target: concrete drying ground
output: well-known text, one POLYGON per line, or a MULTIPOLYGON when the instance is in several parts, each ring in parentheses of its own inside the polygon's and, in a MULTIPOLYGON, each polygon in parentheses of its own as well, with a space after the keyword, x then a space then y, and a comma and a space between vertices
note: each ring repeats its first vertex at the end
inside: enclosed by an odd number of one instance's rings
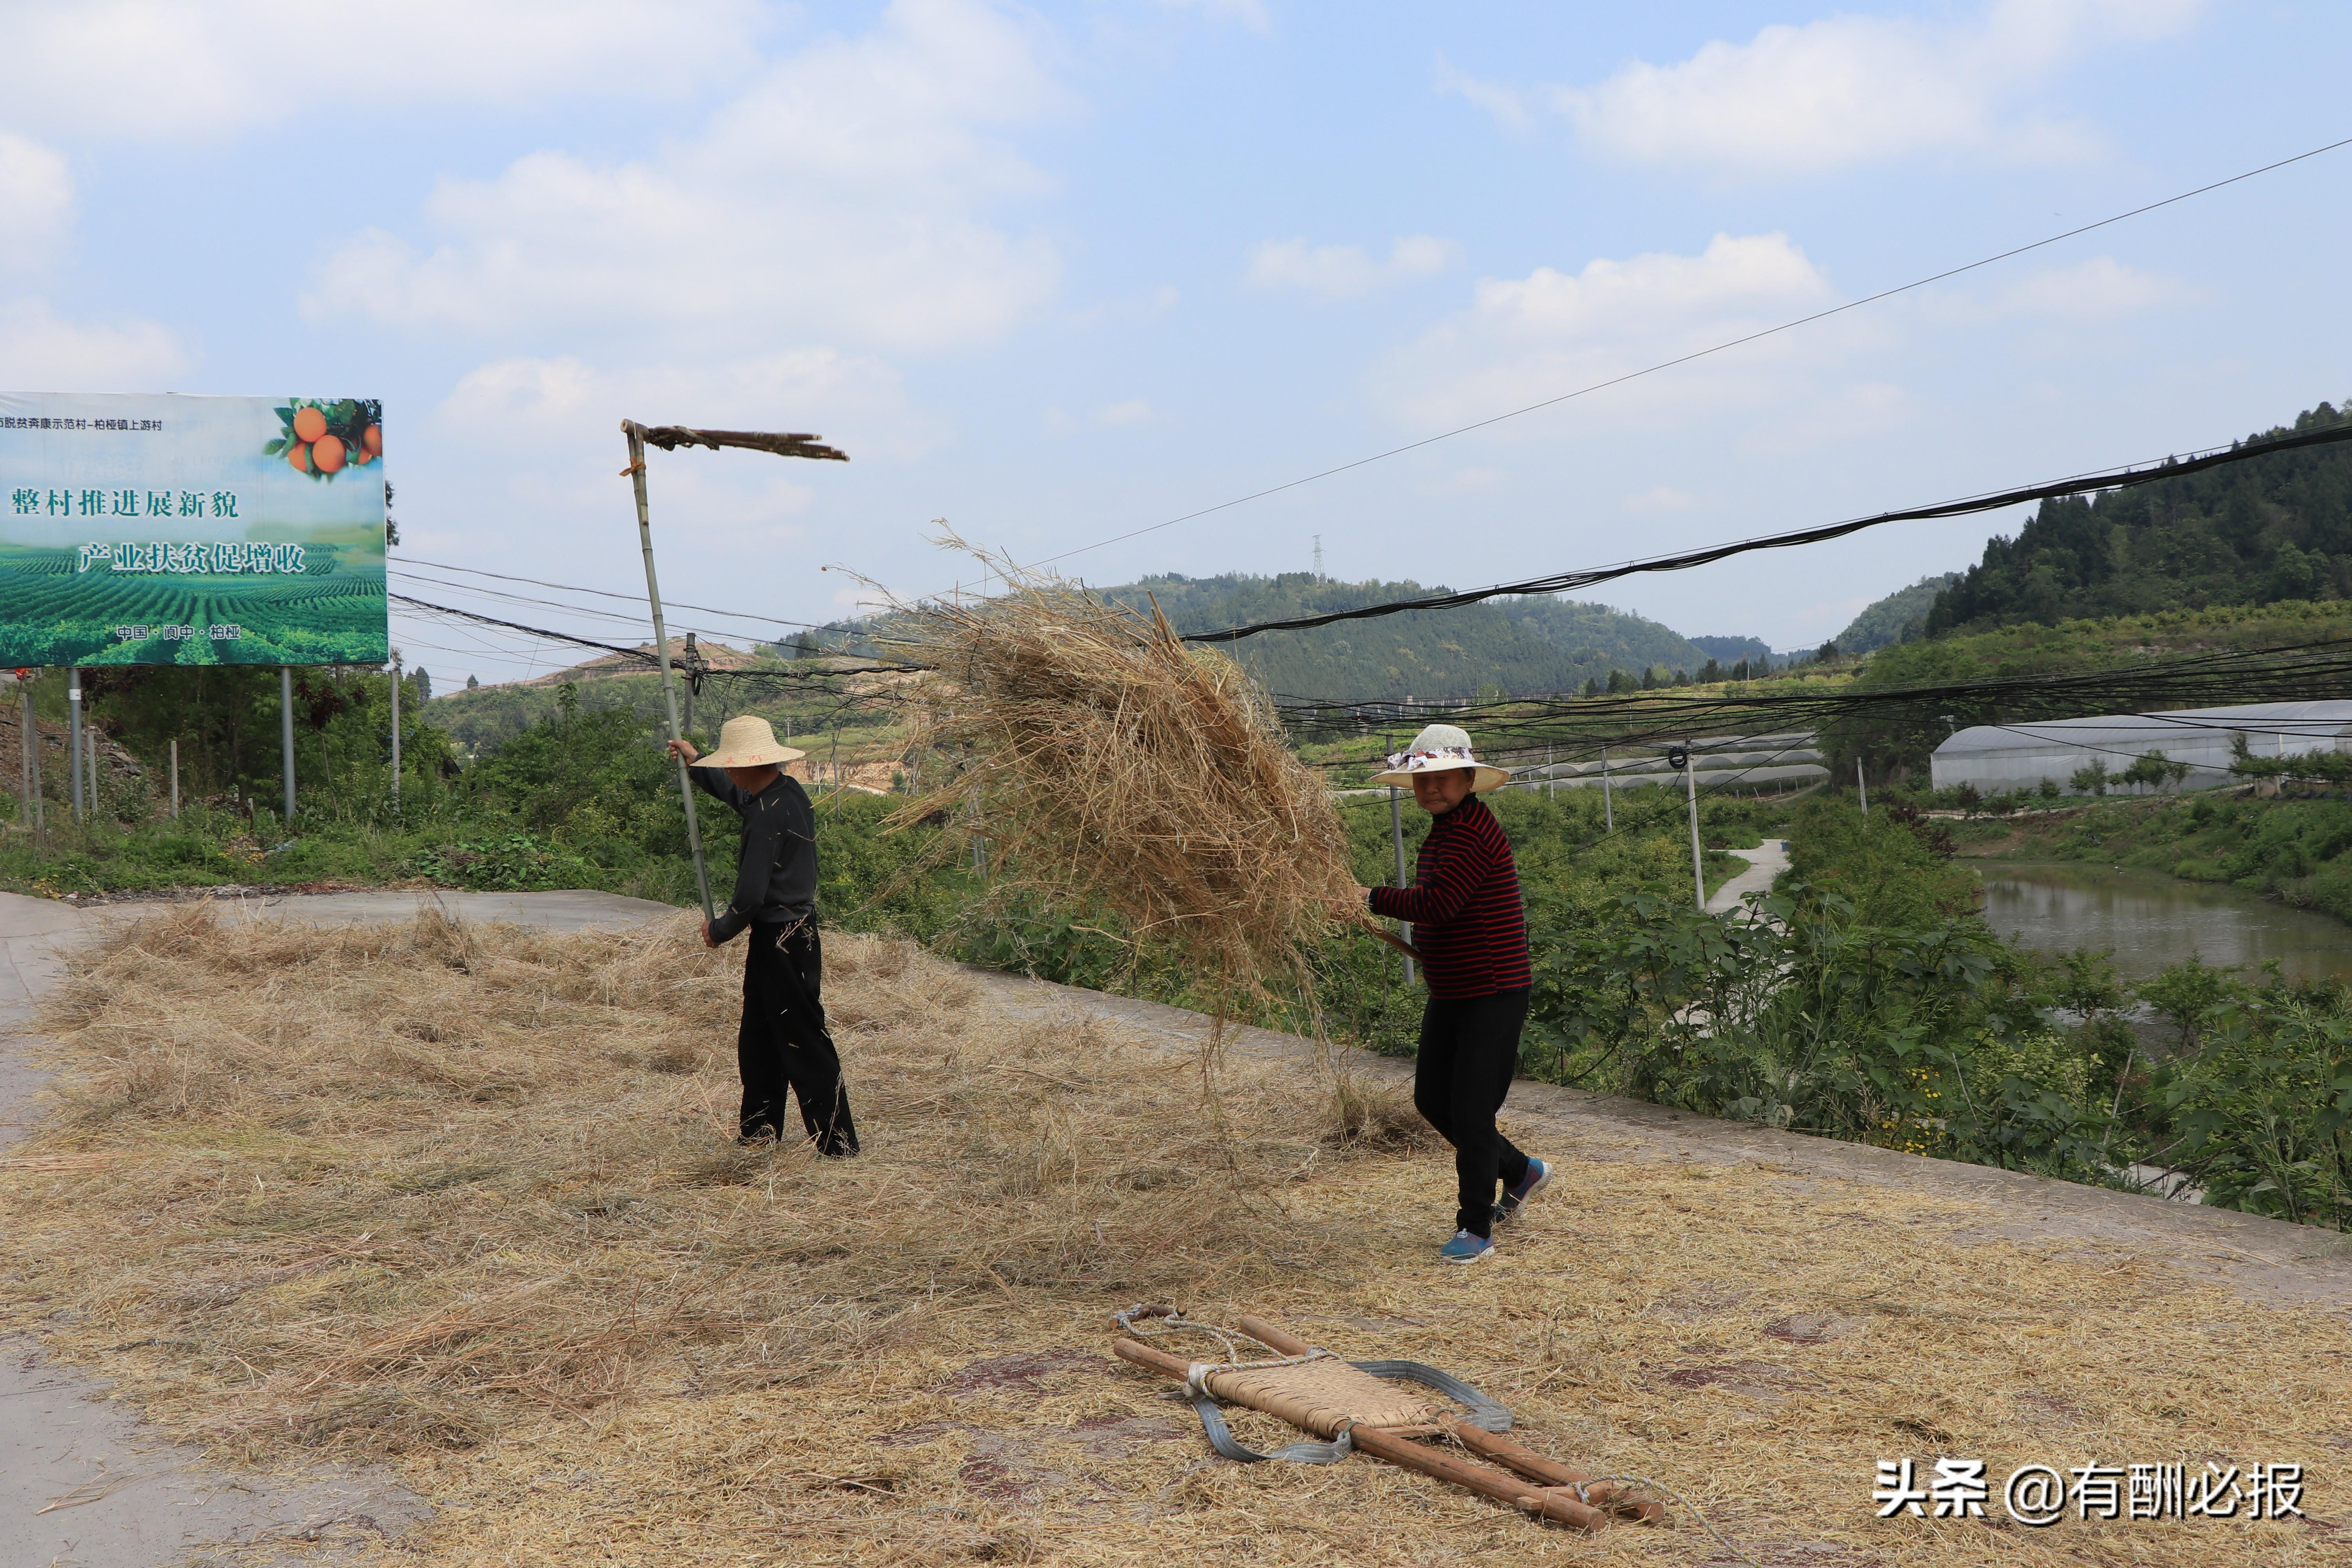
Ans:
MULTIPOLYGON (((404 1533, 431 1510, 381 1472, 323 1468, 303 1476, 233 1475, 143 1430, 132 1411, 108 1402, 103 1382, 43 1363, 31 1342, 16 1341, 0 1363, 0 1565, 159 1568, 267 1542, 295 1547, 294 1562, 323 1562, 339 1543, 404 1533)), ((1995 1226, 1948 1238, 1957 1247, 1984 1237, 2082 1242, 2124 1247, 2268 1305, 2352 1312, 2352 1238, 2248 1215, 1727 1122, 1558 1087, 1520 1082, 1506 1114, 1538 1152, 1570 1162, 1666 1158, 1701 1163, 1755 1163, 1791 1179, 1797 1193, 1853 1184, 1998 1202, 2008 1216, 1995 1226)), ((90 910, 0 893, 0 1149, 22 1136, 45 1073, 30 1063, 26 1022, 39 996, 63 972, 62 949, 102 921, 139 916, 137 903, 90 910)), ((511 921, 562 930, 630 924, 675 912, 666 906, 596 893, 437 894, 359 892, 223 901, 248 917, 336 923, 407 919, 425 900, 469 921, 511 921)), ((984 972, 974 974, 1005 1009, 1047 1015, 1073 1004, 1172 1047, 1195 1047, 1208 1026, 1199 1014, 984 972)), ((1295 1037, 1243 1028, 1227 1047, 1248 1056, 1304 1061, 1314 1047, 1295 1037)), ((1352 1068, 1369 1076, 1408 1079, 1410 1063, 1349 1052, 1352 1068)), ((1779 868, 1756 866, 1764 883, 1779 868)))

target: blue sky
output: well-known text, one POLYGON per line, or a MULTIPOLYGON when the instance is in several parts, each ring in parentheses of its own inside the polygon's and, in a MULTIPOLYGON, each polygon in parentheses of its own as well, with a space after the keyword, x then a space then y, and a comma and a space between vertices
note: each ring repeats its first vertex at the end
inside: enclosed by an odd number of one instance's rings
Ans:
MULTIPOLYGON (((2352 10, 2307 5, 2050 0, 1888 7, 1291 5, 1280 0, 1116 0, 1019 8, 968 0, 768 6, 743 0, 588 0, 318 7, 90 1, 5 5, 12 89, 0 109, 0 386, 382 396, 406 556, 625 591, 640 584, 618 419, 816 431, 851 452, 846 466, 738 454, 655 456, 652 484, 667 594, 693 603, 822 621, 871 596, 848 573, 915 595, 978 575, 930 543, 934 519, 1026 562, 1055 555, 2027 241, 2352 133, 2342 106, 2352 10)), ((2351 321, 2336 300, 2351 221, 2352 149, 1793 333, 1065 561, 1086 578, 1306 569, 1318 532, 1330 574, 1470 586, 1971 492, 2208 445, 2352 393, 2351 321)), ((1796 553, 1612 586, 1608 598, 1683 630, 1817 643, 1874 596, 1971 560, 2014 516, 1891 529, 1796 553)), ((394 635, 437 679, 504 679, 567 660, 509 638, 415 622, 394 635)), ((511 616, 616 637, 626 628, 506 603, 511 616)))

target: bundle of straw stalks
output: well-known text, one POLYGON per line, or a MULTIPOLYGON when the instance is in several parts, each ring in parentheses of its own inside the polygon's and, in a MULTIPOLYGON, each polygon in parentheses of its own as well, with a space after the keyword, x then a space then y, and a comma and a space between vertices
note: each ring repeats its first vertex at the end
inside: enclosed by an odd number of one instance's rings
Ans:
POLYGON ((1150 615, 975 551, 1010 586, 985 602, 934 601, 903 608, 899 640, 938 671, 919 689, 923 713, 918 743, 950 763, 950 776, 897 814, 902 825, 948 813, 987 838, 1001 885, 1066 909, 1113 915, 1132 942, 1171 949, 1206 993, 1230 1003, 1282 985, 1312 999, 1307 948, 1330 929, 1326 902, 1353 890, 1345 831, 1322 781, 1292 752, 1265 695, 1229 656, 1180 641, 1155 604, 1150 615))

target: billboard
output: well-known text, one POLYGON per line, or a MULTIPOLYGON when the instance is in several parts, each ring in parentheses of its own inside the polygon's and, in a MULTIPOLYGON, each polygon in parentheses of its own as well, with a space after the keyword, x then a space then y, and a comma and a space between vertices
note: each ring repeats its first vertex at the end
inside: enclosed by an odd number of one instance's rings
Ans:
POLYGON ((375 399, 0 394, 0 667, 135 664, 383 664, 389 657, 381 405, 375 399))

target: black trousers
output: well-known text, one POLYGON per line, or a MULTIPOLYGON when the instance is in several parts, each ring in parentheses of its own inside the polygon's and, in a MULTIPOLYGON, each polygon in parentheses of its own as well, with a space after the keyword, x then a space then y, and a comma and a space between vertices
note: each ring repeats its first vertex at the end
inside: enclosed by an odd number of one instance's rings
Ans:
POLYGON ((1503 1185, 1515 1185, 1526 1178, 1529 1159, 1499 1132, 1495 1121, 1512 1084, 1530 993, 1522 989, 1466 1000, 1427 999, 1420 1035, 1414 1084, 1415 1108, 1454 1148, 1458 1186, 1457 1226, 1482 1237, 1491 1235, 1493 1209, 1503 1185))
POLYGON ((827 1028, 821 1001, 822 952, 814 921, 800 923, 780 946, 775 927, 752 925, 743 933, 748 943, 738 1040, 739 1068, 743 1088, 739 1126, 744 1137, 783 1133, 786 1090, 796 1096, 804 1130, 823 1154, 854 1155, 858 1144, 835 1048, 827 1028))

